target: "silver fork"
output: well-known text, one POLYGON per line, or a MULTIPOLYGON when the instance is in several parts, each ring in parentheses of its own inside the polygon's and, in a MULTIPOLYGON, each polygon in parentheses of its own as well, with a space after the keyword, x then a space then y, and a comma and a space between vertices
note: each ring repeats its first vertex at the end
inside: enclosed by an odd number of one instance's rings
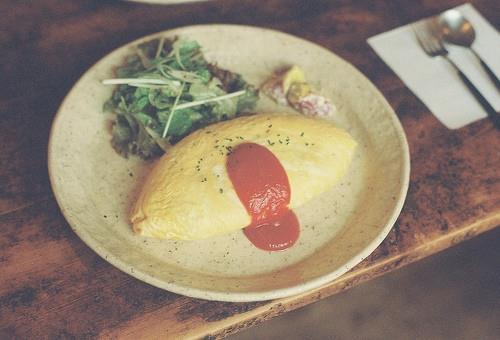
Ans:
POLYGON ((479 103, 485 110, 492 121, 494 126, 500 131, 500 116, 468 78, 459 68, 453 60, 448 57, 448 52, 440 38, 437 29, 437 22, 432 18, 430 19, 424 19, 412 24, 412 28, 417 39, 420 45, 427 55, 431 57, 442 57, 453 67, 458 74, 460 78, 479 103))

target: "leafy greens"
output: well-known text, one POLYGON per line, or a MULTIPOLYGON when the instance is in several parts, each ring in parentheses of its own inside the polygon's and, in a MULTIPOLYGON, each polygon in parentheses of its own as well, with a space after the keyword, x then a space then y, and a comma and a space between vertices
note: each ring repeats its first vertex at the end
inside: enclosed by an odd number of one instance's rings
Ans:
POLYGON ((173 40, 155 39, 138 46, 137 53, 127 58, 125 65, 115 70, 118 78, 104 80, 102 84, 117 85, 111 97, 104 105, 104 110, 116 114, 112 129, 112 144, 116 151, 126 157, 130 154, 135 154, 145 159, 156 157, 167 151, 170 146, 197 129, 216 122, 233 118, 239 114, 253 110, 258 99, 258 91, 244 80, 241 75, 225 70, 207 62, 202 53, 200 45, 195 41, 180 39, 173 40))

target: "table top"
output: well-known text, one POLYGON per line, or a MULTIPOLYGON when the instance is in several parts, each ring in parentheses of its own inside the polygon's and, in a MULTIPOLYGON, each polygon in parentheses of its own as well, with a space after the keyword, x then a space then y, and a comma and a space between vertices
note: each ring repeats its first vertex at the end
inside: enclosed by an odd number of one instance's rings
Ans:
MULTIPOLYGON (((111 337, 221 337, 333 294, 437 252, 500 225, 500 135, 486 119, 459 130, 447 130, 368 47, 366 39, 373 35, 460 4, 451 0, 437 2, 412 0, 364 2, 313 0, 232 1, 224 0, 169 6, 151 5, 117 1, 47 0, 28 2, 5 0, 0 5, 3 16, 0 22, 0 73, 4 86, 0 94, 0 302, 0 338, 111 337), (302 37, 324 46, 355 65, 382 91, 400 118, 409 142, 412 166, 409 192, 404 208, 392 231, 374 253, 345 275, 322 287, 298 296, 262 302, 236 303, 205 301, 177 295, 148 285, 118 270, 99 257, 74 234, 62 215, 51 191, 47 171, 47 143, 51 122, 63 98, 80 75, 104 55, 120 45, 147 34, 181 26, 208 23, 228 23, 253 25, 276 29, 302 37)), ((497 29, 500 22, 495 0, 470 1, 497 29)))

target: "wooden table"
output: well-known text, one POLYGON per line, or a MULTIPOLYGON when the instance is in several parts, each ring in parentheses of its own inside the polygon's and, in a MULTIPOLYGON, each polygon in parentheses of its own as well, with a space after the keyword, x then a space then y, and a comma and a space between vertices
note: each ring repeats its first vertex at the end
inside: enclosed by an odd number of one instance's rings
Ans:
MULTIPOLYGON (((363 2, 314 0, 226 0, 174 6, 155 6, 117 1, 51 0, 27 1, 5 0, 0 4, 2 16, 0 23, 0 74, 3 86, 0 97, 0 338, 62 338, 111 337, 138 338, 221 337, 343 290, 437 252, 500 225, 500 135, 487 119, 455 131, 447 130, 368 47, 366 39, 373 35, 459 4, 459 1, 367 1, 363 2), (161 30, 198 23, 233 23, 263 26, 288 32, 325 46, 352 63, 368 76, 386 96, 402 121, 410 145, 412 166, 410 190, 402 214, 386 239, 372 255, 344 276, 321 288, 295 297, 255 303, 228 303, 204 301, 181 296, 152 287, 121 272, 99 257, 74 234, 60 212, 51 191, 47 173, 47 140, 52 119, 62 99, 81 74, 109 51, 135 38, 161 30)), ((498 28, 499 22, 497 0, 471 1, 498 28)))

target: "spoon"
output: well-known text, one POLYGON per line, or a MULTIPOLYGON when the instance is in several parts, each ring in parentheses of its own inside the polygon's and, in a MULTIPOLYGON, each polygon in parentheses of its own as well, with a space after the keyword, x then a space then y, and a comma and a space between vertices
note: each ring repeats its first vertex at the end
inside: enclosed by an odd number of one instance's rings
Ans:
POLYGON ((440 15, 437 20, 441 31, 442 37, 446 42, 464 47, 469 48, 480 62, 490 78, 497 88, 500 89, 500 81, 495 74, 480 57, 473 47, 473 43, 475 39, 475 31, 471 23, 457 10, 447 10, 440 15))

